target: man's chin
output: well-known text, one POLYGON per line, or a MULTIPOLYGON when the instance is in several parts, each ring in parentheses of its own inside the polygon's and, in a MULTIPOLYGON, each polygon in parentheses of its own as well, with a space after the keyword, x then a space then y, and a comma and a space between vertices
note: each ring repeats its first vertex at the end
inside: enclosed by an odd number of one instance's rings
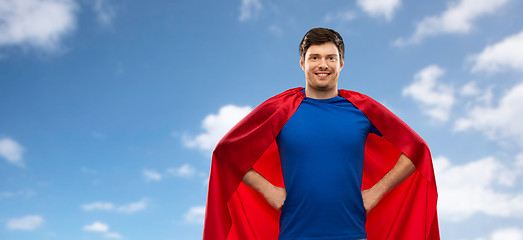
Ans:
POLYGON ((336 87, 334 86, 333 86, 325 84, 317 84, 313 85, 310 85, 310 87, 316 90, 321 91, 326 91, 331 90, 336 87))

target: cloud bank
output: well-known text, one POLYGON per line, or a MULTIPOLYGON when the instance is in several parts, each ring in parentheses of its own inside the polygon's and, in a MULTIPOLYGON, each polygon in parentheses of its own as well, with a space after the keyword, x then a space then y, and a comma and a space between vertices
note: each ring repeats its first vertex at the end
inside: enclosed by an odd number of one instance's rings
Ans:
POLYGON ((376 17, 383 17, 388 20, 392 19, 395 11, 399 8, 401 4, 401 0, 358 0, 357 3, 360 8, 365 12, 371 16, 376 17))
POLYGON ((3 138, 1 139, 0 140, 0 157, 1 157, 7 160, 7 162, 15 165, 20 167, 24 167, 25 165, 24 161, 23 161, 22 157, 24 150, 24 148, 18 143, 10 138, 3 138))
POLYGON ((439 157, 434 159, 434 165, 439 194, 438 205, 438 211, 442 219, 457 222, 467 219, 474 215, 480 213, 491 216, 504 217, 523 217, 523 194, 519 193, 510 193, 497 190, 502 186, 506 188, 513 186, 519 179, 523 170, 523 156, 510 167, 506 166, 494 157, 488 157, 461 165, 453 165, 446 157, 439 157))
POLYGON ((185 135, 182 136, 182 141, 186 147, 195 148, 208 152, 211 152, 222 137, 237 123, 250 112, 253 110, 250 106, 241 107, 233 105, 227 105, 220 108, 217 114, 210 114, 206 116, 202 123, 202 127, 204 132, 195 137, 192 137, 185 135))
POLYGON ((242 0, 241 6, 240 7, 240 11, 239 20, 242 21, 246 21, 250 19, 255 18, 263 8, 261 2, 258 0, 242 0))
POLYGON ((133 213, 145 210, 147 208, 147 204, 146 200, 141 200, 141 201, 130 203, 123 205, 117 206, 110 202, 96 202, 82 205, 82 209, 85 211, 112 211, 124 213, 133 213))
POLYGON ((471 70, 473 72, 487 72, 492 73, 510 69, 514 70, 523 71, 523 32, 510 36, 499 42, 492 45, 488 46, 480 53, 470 57, 469 59, 475 63, 471 70))
POLYGON ((426 17, 421 21, 416 24, 416 30, 409 38, 405 39, 400 38, 395 41, 395 45, 400 46, 419 43, 424 39, 430 36, 434 36, 442 34, 465 34, 470 32, 474 27, 474 22, 479 18, 495 12, 505 5, 510 0, 462 0, 456 3, 450 3, 447 9, 442 13, 436 16, 432 16, 426 17))
POLYGON ((454 125, 454 131, 464 131, 472 129, 482 132, 488 137, 493 140, 514 141, 523 147, 523 124, 520 123, 523 118, 523 91, 523 83, 520 83, 508 91, 499 101, 495 106, 488 104, 478 104, 468 109, 464 117, 457 119, 454 125))
POLYGON ((438 82, 438 79, 446 72, 436 65, 430 65, 414 75, 414 82, 410 85, 404 88, 402 92, 403 96, 408 96, 414 99, 420 105, 423 112, 434 119, 441 121, 448 121, 451 109, 455 101, 453 90, 451 86, 438 82))
POLYGON ((34 230, 39 227, 43 224, 44 220, 41 216, 37 215, 30 215, 25 217, 9 219, 6 226, 8 230, 34 230))
POLYGON ((190 223, 200 224, 203 225, 204 223, 205 210, 205 206, 193 206, 188 210, 184 216, 185 220, 190 223))
POLYGON ((75 2, 71 0, 26 0, 22 1, 16 0, 5 0, 0 3, 0 35, 0 47, 7 46, 27 46, 48 51, 59 50, 62 39, 76 28, 76 13, 78 8, 75 2))

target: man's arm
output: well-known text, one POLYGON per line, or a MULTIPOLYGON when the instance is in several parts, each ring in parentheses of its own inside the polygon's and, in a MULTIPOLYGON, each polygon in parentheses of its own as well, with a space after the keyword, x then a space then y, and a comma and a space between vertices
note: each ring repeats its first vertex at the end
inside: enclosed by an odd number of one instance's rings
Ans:
POLYGON ((250 169, 244 176, 242 181, 249 186, 253 188, 262 194, 270 205, 279 210, 281 209, 285 200, 286 196, 286 192, 285 188, 276 187, 267 180, 261 175, 253 169, 250 169))
POLYGON ((383 196, 386 193, 398 185, 411 175, 414 171, 415 167, 411 160, 404 154, 402 153, 398 160, 396 164, 385 176, 372 187, 366 190, 362 190, 362 196, 364 204, 365 211, 368 212, 375 206, 383 196))

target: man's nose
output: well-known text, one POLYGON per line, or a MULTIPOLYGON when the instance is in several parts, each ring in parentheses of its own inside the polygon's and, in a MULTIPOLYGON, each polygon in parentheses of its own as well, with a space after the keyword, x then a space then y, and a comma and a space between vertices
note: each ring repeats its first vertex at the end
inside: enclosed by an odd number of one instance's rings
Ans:
POLYGON ((322 59, 320 63, 320 68, 325 69, 329 68, 328 67, 327 60, 326 59, 322 59))

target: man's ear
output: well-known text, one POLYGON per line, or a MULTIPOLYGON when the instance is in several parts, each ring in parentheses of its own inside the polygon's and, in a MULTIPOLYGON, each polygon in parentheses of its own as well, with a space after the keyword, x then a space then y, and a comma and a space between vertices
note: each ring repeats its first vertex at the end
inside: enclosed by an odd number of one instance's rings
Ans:
POLYGON ((305 63, 303 57, 300 57, 300 65, 303 71, 305 71, 305 63))
POLYGON ((340 71, 341 71, 344 65, 344 60, 345 59, 341 58, 340 65, 340 71))

